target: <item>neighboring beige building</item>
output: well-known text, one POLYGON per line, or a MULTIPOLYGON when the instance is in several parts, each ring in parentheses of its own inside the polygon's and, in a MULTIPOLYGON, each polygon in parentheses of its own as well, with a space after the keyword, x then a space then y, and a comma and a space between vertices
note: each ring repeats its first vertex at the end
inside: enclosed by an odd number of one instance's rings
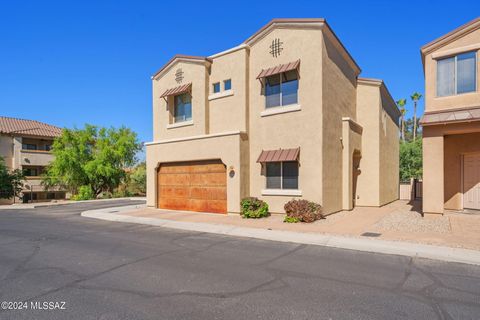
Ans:
POLYGON ((423 212, 428 213, 443 213, 445 209, 457 210, 470 209, 480 210, 480 81, 478 76, 480 69, 478 58, 480 47, 480 17, 422 47, 421 54, 424 67, 425 81, 425 113, 421 121, 423 128, 423 212))
POLYGON ((4 160, 6 165, 10 170, 19 169, 23 169, 26 176, 23 192, 23 199, 0 199, 0 204, 8 204, 21 201, 27 202, 48 201, 65 198, 65 192, 58 189, 45 191, 41 184, 41 174, 53 157, 50 151, 54 138, 59 136, 62 130, 61 128, 36 121, 4 117, 0 117, 0 155, 4 160))
POLYGON ((356 206, 380 206, 398 199, 399 169, 398 121, 400 113, 382 80, 359 78, 360 69, 324 19, 274 19, 239 46, 208 57, 176 55, 152 77, 153 93, 153 142, 146 143, 147 163, 147 206, 160 208, 212 212, 239 212, 241 199, 248 196, 260 197, 269 204, 271 212, 281 213, 286 202, 294 198, 314 201, 323 205, 325 213, 349 210, 356 206))

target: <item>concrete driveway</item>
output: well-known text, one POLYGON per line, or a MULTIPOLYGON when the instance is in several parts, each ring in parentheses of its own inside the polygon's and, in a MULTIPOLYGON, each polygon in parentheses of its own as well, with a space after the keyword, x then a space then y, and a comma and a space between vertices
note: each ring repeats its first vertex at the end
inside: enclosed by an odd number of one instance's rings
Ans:
MULTIPOLYGON (((312 246, 231 237, 88 219, 79 216, 80 211, 96 208, 105 204, 90 203, 26 210, 0 211, 0 301, 53 302, 65 302, 65 310, 0 310, 0 319, 276 319, 476 319, 480 313, 480 268, 473 266, 312 246)), ((132 204, 130 201, 106 205, 132 204)))

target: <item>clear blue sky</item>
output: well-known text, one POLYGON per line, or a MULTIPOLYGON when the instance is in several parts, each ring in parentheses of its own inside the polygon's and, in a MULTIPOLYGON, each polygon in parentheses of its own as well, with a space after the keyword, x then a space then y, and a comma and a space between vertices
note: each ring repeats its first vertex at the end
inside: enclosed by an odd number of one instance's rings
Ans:
POLYGON ((64 127, 81 126, 85 123, 107 126, 127 125, 137 132, 141 141, 150 141, 152 136, 151 82, 149 77, 175 54, 210 55, 238 45, 272 18, 301 17, 322 17, 326 19, 362 69, 362 76, 384 79, 394 98, 408 97, 414 91, 424 92, 423 75, 419 49, 422 45, 475 18, 480 14, 480 1, 456 1, 443 4, 439 1, 299 1, 163 1, 0 1, 0 115, 38 120, 64 127))

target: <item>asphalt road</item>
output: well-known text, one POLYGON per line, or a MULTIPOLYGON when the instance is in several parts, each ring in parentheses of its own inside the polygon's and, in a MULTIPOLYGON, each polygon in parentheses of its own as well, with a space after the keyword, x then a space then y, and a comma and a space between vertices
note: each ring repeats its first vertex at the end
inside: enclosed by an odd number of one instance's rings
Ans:
POLYGON ((80 212, 87 209, 135 203, 125 201, 114 203, 78 204, 28 210, 0 211, 0 302, 22 302, 23 310, 0 310, 0 319, 211 319, 480 319, 480 267, 395 256, 374 254, 306 245, 283 243, 173 230, 156 227, 102 221, 80 217, 80 212))

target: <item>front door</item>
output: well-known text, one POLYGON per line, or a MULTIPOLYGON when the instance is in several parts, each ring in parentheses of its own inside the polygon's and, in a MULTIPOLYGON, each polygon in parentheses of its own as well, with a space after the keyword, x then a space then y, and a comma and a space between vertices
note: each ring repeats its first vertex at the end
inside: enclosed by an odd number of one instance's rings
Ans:
POLYGON ((473 209, 480 210, 480 153, 477 154, 470 154, 464 155, 464 175, 463 180, 464 184, 463 188, 464 196, 464 209, 473 209))

